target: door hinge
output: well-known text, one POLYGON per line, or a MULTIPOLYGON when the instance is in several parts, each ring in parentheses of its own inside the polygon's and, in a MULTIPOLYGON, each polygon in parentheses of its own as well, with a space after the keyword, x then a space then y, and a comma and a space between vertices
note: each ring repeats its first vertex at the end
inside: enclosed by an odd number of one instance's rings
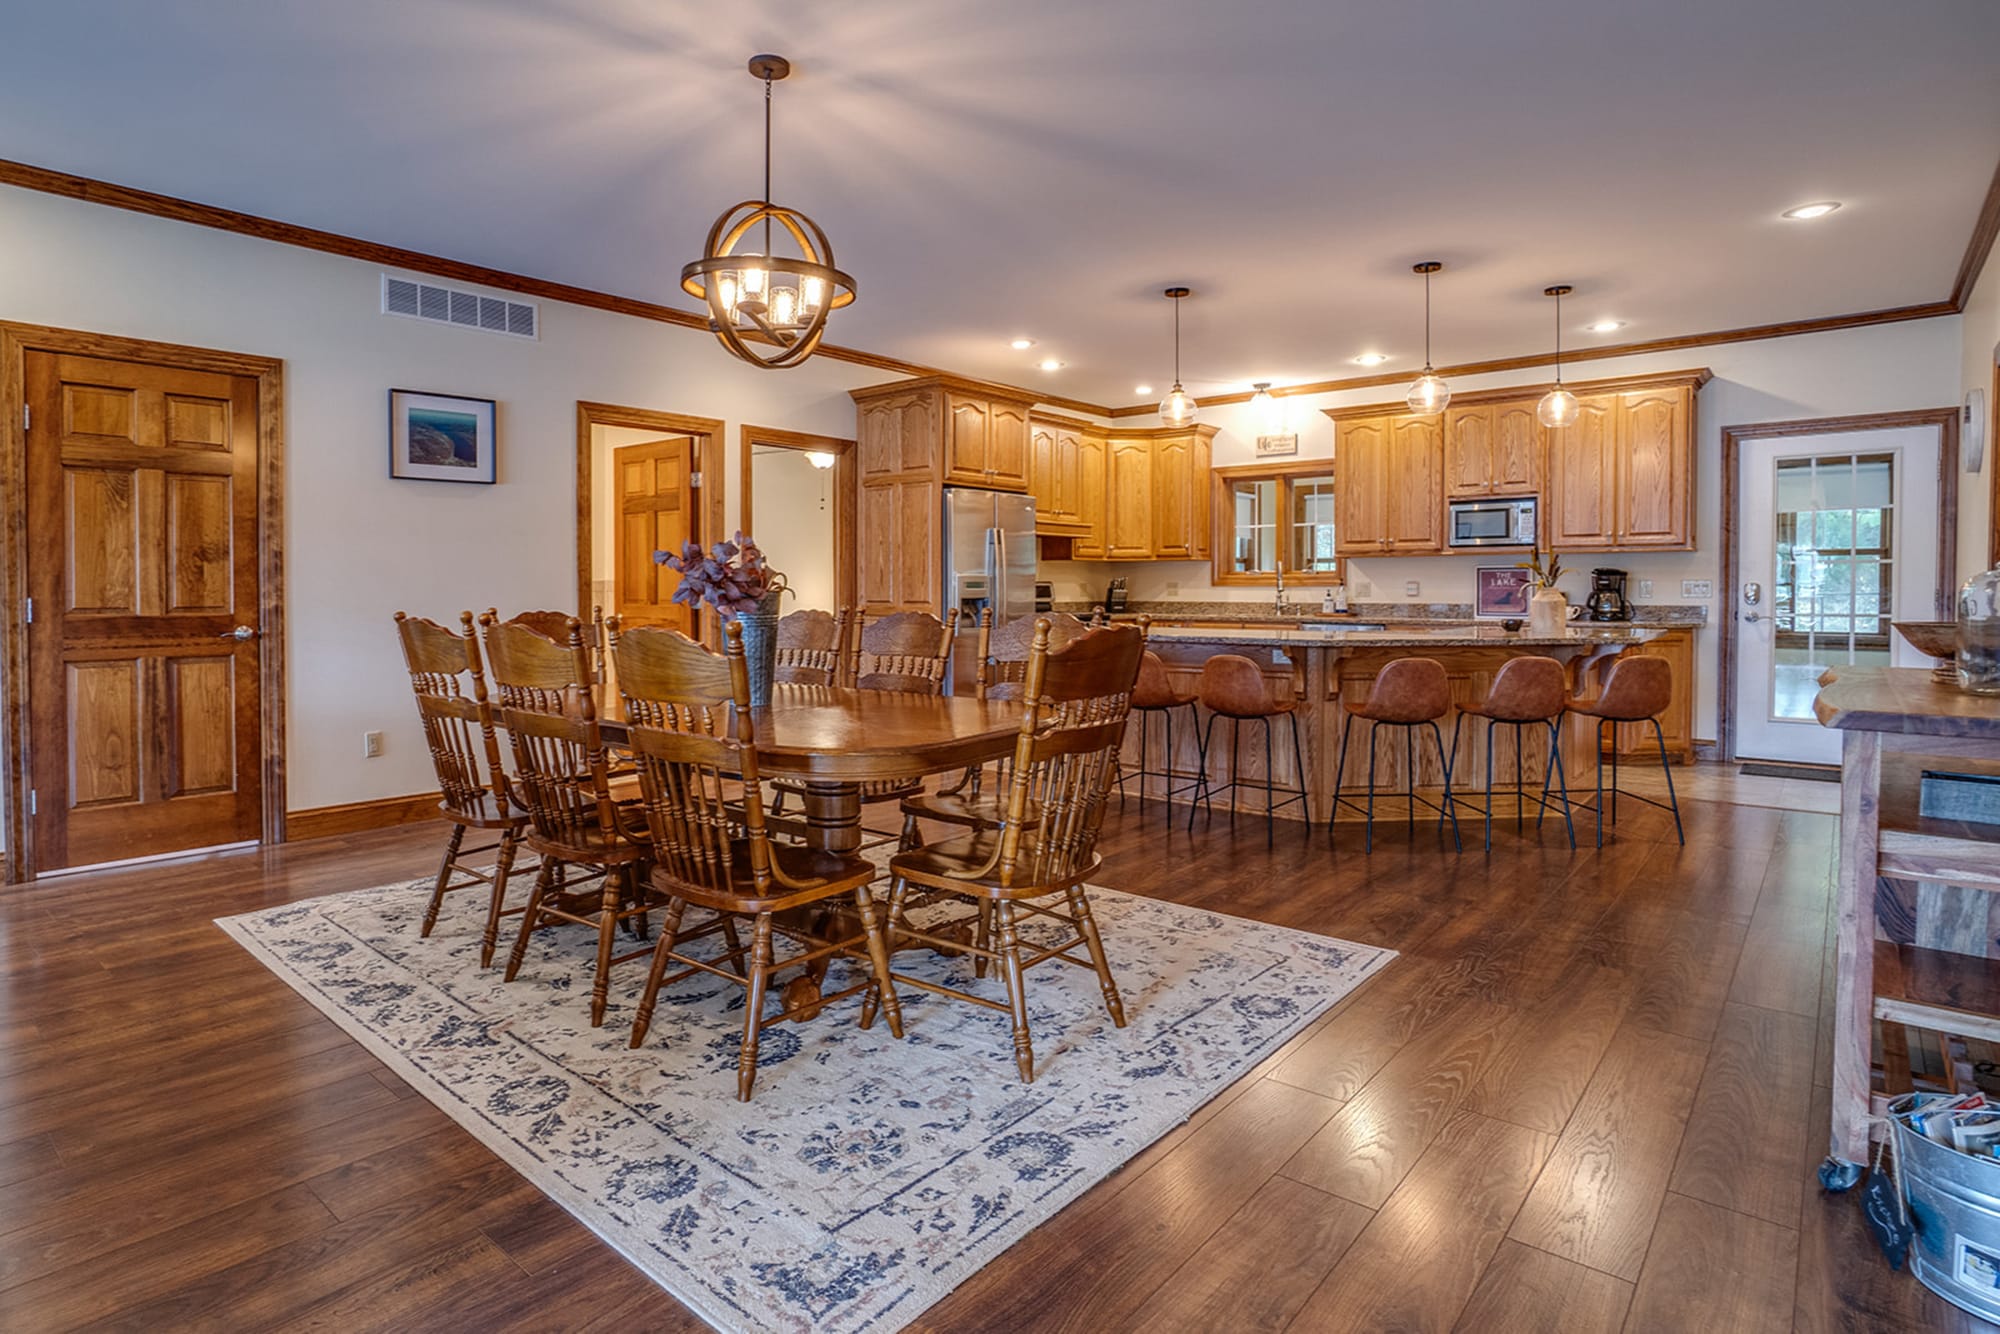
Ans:
POLYGON ((31 596, 24 599, 25 605, 24 623, 29 624, 34 623, 35 617, 35 611, 34 600, 31 596))
POLYGON ((694 471, 689 473, 688 478, 688 485, 690 489, 700 489, 703 484, 703 474, 699 471, 694 471))
POLYGON ((24 432, 31 429, 31 422, 32 410, 31 405, 23 403, 23 424, 24 432))
POLYGON ((38 794, 35 789, 31 789, 28 795, 28 814, 33 815, 38 814, 38 794))

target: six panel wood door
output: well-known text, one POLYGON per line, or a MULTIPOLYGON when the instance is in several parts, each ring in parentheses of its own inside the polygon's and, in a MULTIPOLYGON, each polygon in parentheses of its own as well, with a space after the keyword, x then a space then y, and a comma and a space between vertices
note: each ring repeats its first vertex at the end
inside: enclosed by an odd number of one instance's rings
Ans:
POLYGON ((1106 497, 1107 530, 1104 550, 1109 559, 1149 559, 1153 554, 1154 529, 1153 470, 1153 448, 1150 439, 1111 441, 1107 466, 1106 497))
POLYGON ((1391 418, 1388 445, 1385 489, 1387 550, 1403 554, 1434 553, 1443 550, 1444 532, 1441 421, 1437 414, 1391 418))
POLYGON ((1572 425, 1548 431, 1549 472, 1552 480, 1550 501, 1546 506, 1544 546, 1559 550, 1610 545, 1614 535, 1614 506, 1613 501, 1616 437, 1616 402, 1613 396, 1579 396, 1579 416, 1572 425))
POLYGON ((258 392, 255 378, 33 351, 26 353, 29 590, 35 610, 29 630, 32 713, 29 735, 36 867, 46 870, 255 839, 262 830, 257 497, 258 392))
POLYGON ((1656 546, 1671 548, 1691 547, 1691 479, 1689 475, 1689 452, 1685 449, 1691 393, 1677 386, 1661 390, 1624 394, 1620 404, 1615 536, 1620 547, 1656 546))
POLYGON ((1387 479, 1388 420, 1384 417, 1339 421, 1335 457, 1336 495, 1336 549, 1339 554, 1367 554, 1387 549, 1383 492, 1387 479))
POLYGON ((693 610, 670 601, 681 580, 676 572, 652 560, 657 549, 676 553, 694 534, 694 492, 689 483, 694 464, 692 438, 681 436, 615 448, 612 452, 614 608, 618 616, 632 623, 671 627, 692 635, 698 633, 693 610))

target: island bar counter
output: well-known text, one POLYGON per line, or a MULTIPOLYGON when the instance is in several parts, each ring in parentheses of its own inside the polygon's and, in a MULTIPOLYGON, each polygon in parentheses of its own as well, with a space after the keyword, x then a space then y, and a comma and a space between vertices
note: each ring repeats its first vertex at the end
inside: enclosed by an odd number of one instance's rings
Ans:
POLYGON ((2000 960, 1990 956, 2000 915, 2000 825, 1930 818, 1919 815, 1920 785, 1925 770, 2000 775, 2000 698, 1976 696, 1932 680, 1929 669, 1840 667, 1823 674, 1814 712, 1823 725, 1843 732, 1839 861, 1836 895, 1836 966, 1830 1156, 1854 1167, 1866 1161, 1871 1114, 1879 1114, 1872 1078, 1873 1020, 1885 1020, 1884 1090, 1890 1095, 1910 1088, 1907 1054, 1892 1036, 1906 1026, 2000 1042, 2000 960), (1909 942, 1886 939, 1878 928, 1878 902, 1898 892, 1896 881, 1914 884, 1918 901, 1909 942))
MULTIPOLYGON (((1256 662, 1276 700, 1296 700, 1303 764, 1291 755, 1288 734, 1275 748, 1273 781, 1277 789, 1304 787, 1308 818, 1317 822, 1328 818, 1343 730, 1349 725, 1344 702, 1364 698, 1377 672, 1394 659, 1420 656, 1439 660, 1449 675, 1454 712, 1440 721, 1446 747, 1451 747, 1457 706, 1484 696, 1494 674, 1509 657, 1546 656, 1564 663, 1579 698, 1592 698, 1601 685, 1601 667, 1622 654, 1659 652, 1661 644, 1686 645, 1684 628, 1649 624, 1573 624, 1555 637, 1507 632, 1497 625, 1446 624, 1373 629, 1293 627, 1155 628, 1147 648, 1160 656, 1176 691, 1195 693, 1203 664, 1215 654, 1234 653, 1256 662)), ((1594 784, 1591 719, 1569 718, 1563 726, 1563 761, 1573 796, 1594 784)), ((1460 728, 1452 778, 1455 791, 1484 787, 1486 751, 1483 721, 1473 719, 1460 728)), ((1243 786, 1231 792, 1243 811, 1263 814, 1264 752, 1260 732, 1253 746, 1247 734, 1240 755, 1243 786)), ((1377 793, 1406 790, 1406 757, 1402 741, 1383 736, 1376 768, 1377 793)), ((1218 719, 1206 766, 1211 785, 1219 786, 1232 778, 1230 722, 1218 719)), ((1368 770, 1368 725, 1364 722, 1350 747, 1341 790, 1349 794, 1365 790, 1368 770)), ((1536 728, 1526 728, 1518 758, 1525 781, 1538 790, 1547 760, 1547 745, 1536 728)), ((1511 786, 1516 770, 1515 729, 1503 726, 1494 736, 1495 787, 1511 786)), ((1184 727, 1174 728, 1173 743, 1177 787, 1197 770, 1197 744, 1184 727)), ((1441 789, 1444 776, 1427 741, 1416 754, 1417 788, 1441 789)), ((1620 742, 1622 750, 1658 764, 1649 728, 1641 751, 1635 732, 1620 742)), ((1128 776, 1138 773, 1138 728, 1129 729, 1123 761, 1128 776)), ((1153 728, 1147 769, 1161 770, 1161 729, 1153 728)), ((1161 795, 1165 787, 1158 777, 1148 780, 1147 796, 1161 795)), ((1301 810, 1296 804, 1276 813, 1296 820, 1301 810)))

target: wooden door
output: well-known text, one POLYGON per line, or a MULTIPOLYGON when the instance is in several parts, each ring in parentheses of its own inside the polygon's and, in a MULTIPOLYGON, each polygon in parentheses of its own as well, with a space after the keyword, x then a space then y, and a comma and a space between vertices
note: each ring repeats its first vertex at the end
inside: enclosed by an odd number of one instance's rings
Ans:
POLYGON ((1152 475, 1154 530, 1152 542, 1154 556, 1158 558, 1193 558, 1196 549, 1193 453, 1194 439, 1191 434, 1162 437, 1153 442, 1152 475))
POLYGON ((1442 551, 1444 542, 1443 457, 1441 422, 1437 414, 1397 416, 1390 420, 1385 489, 1387 507, 1385 542, 1390 551, 1409 554, 1442 551))
POLYGON ((1004 490, 1027 491, 1029 483, 1029 433, 1028 408, 1022 404, 995 400, 989 407, 985 459, 986 485, 1004 490))
POLYGON ((1335 461, 1336 491, 1336 550, 1341 555, 1377 553, 1386 549, 1386 460, 1388 433, 1388 418, 1366 418, 1338 422, 1335 461))
POLYGON ((1688 415, 1691 407, 1691 391, 1678 386, 1621 395, 1615 470, 1615 540, 1620 547, 1688 547, 1692 545, 1688 415))
POLYGON ((1030 431, 1031 477, 1030 490, 1035 499, 1037 527, 1061 526, 1065 521, 1060 495, 1059 466, 1056 455, 1058 428, 1047 422, 1034 422, 1030 431))
POLYGON ((1494 406, 1491 457, 1491 492, 1504 496, 1534 495, 1540 491, 1543 473, 1543 430, 1538 420, 1534 401, 1500 403, 1494 406))
POLYGON ((1608 396, 1581 396, 1577 420, 1569 426, 1548 431, 1549 501, 1542 545, 1558 550, 1606 548, 1613 544, 1613 455, 1616 441, 1615 400, 1608 396))
POLYGON ((1105 555, 1110 559, 1150 559, 1154 553, 1153 459, 1152 441, 1145 439, 1116 439, 1109 443, 1106 485, 1106 528, 1105 555))
POLYGON ((989 438, 991 427, 991 406, 986 400, 957 393, 947 393, 945 397, 945 470, 947 482, 984 486, 987 482, 989 438))
POLYGON ((1494 447, 1495 410, 1491 405, 1448 409, 1444 417, 1445 491, 1447 498, 1455 499, 1484 496, 1493 492, 1495 471, 1494 447))
POLYGON ((681 576, 652 559, 656 550, 678 553, 683 543, 698 536, 692 473, 695 467, 695 444, 691 437, 680 436, 615 448, 612 452, 614 605, 617 616, 633 623, 671 627, 692 635, 698 633, 694 611, 670 601, 681 576))
POLYGON ((257 499, 259 401, 256 378, 30 350, 24 358, 27 429, 31 813, 36 865, 39 871, 256 839, 263 829, 257 499))
POLYGON ((933 465, 938 432, 934 420, 935 396, 927 390, 872 399, 861 405, 858 418, 857 445, 862 483, 910 472, 929 470, 933 465))
POLYGON ((1082 531, 1072 544, 1072 555, 1078 559, 1104 559, 1106 552, 1107 505, 1106 498, 1107 444, 1104 438, 1089 434, 1077 436, 1077 519, 1082 531))

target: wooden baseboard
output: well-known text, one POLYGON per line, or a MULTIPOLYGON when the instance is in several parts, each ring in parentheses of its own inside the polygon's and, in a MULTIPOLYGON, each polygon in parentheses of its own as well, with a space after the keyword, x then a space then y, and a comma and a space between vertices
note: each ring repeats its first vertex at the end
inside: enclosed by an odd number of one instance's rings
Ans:
POLYGON ((431 792, 292 811, 286 816, 286 839, 290 841, 354 833, 436 819, 441 793, 431 792))

